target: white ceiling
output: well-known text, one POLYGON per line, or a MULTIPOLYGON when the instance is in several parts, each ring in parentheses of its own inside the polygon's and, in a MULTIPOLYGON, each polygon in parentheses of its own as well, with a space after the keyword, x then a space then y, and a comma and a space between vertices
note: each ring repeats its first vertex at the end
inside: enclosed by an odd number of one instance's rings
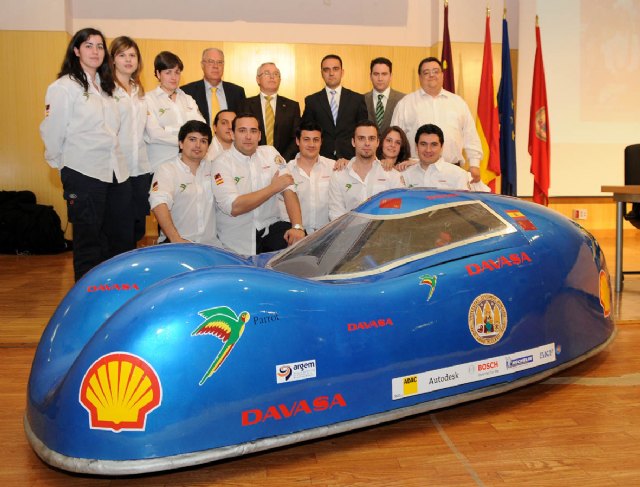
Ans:
POLYGON ((270 0, 266 1, 250 0, 181 0, 70 0, 71 18, 98 19, 155 19, 181 21, 222 22, 242 21, 252 23, 328 24, 333 25, 378 26, 391 26, 395 27, 407 25, 408 0, 270 0))

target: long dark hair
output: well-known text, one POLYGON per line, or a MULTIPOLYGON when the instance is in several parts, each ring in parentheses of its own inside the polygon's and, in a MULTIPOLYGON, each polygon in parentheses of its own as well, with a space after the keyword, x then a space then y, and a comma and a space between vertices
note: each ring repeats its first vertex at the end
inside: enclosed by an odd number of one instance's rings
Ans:
POLYGON ((74 50, 75 48, 79 49, 82 44, 91 36, 100 36, 104 47, 104 59, 97 71, 98 75, 99 73, 101 89, 111 96, 115 88, 115 84, 111 67, 110 59, 104 35, 99 30, 92 28, 84 28, 75 33, 68 46, 65 55, 58 78, 68 75, 72 79, 73 79, 83 86, 84 90, 88 92, 89 84, 86 75, 74 50))
POLYGON ((141 99, 144 95, 144 88, 140 80, 140 76, 143 66, 141 54, 137 43, 131 38, 127 36, 119 36, 111 42, 109 51, 110 53, 111 60, 114 66, 114 81, 125 89, 128 87, 122 86, 118 78, 115 74, 115 57, 121 52, 133 48, 137 54, 138 60, 138 66, 131 76, 131 80, 138 89, 138 95, 141 99))
POLYGON ((383 133, 381 137, 379 146, 377 151, 377 155, 378 159, 382 160, 384 158, 383 149, 384 140, 390 132, 396 132, 400 135, 401 141, 401 147, 396 160, 396 164, 405 161, 411 157, 411 149, 410 144, 406 135, 403 129, 397 126, 389 126, 383 133))

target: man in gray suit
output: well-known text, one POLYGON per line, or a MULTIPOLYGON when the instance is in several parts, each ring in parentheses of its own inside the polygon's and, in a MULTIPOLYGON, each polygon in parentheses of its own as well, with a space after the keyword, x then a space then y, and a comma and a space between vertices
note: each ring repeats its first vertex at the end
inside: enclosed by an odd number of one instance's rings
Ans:
POLYGON ((370 78, 372 83, 373 89, 364 95, 368 113, 368 118, 377 124, 381 134, 389 127, 395 106, 403 98, 405 94, 392 89, 390 87, 392 75, 392 62, 388 59, 383 57, 379 57, 372 60, 370 64, 370 78))

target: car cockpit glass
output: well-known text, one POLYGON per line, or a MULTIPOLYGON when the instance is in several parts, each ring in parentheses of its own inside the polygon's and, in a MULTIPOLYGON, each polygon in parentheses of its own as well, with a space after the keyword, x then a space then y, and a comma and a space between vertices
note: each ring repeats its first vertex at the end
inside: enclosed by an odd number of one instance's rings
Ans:
POLYGON ((469 243, 517 231, 513 227, 483 203, 478 201, 467 201, 433 206, 410 213, 389 215, 369 215, 353 212, 347 214, 270 260, 266 267, 300 277, 321 280, 345 279, 379 273, 418 259, 469 243))

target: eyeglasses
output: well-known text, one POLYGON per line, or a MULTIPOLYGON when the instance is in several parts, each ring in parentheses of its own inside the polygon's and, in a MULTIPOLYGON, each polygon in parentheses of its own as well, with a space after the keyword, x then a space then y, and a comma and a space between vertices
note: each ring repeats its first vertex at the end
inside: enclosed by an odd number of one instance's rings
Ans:
POLYGON ((424 76, 427 76, 432 75, 436 76, 442 72, 440 69, 436 68, 430 70, 428 69, 426 69, 422 70, 421 74, 424 76))
POLYGON ((280 78, 281 75, 280 72, 275 71, 277 72, 264 71, 258 75, 259 77, 264 76, 278 78, 280 78))
POLYGON ((226 63, 222 60, 214 60, 209 59, 205 60, 202 60, 202 63, 205 64, 212 66, 213 65, 222 66, 226 63))

